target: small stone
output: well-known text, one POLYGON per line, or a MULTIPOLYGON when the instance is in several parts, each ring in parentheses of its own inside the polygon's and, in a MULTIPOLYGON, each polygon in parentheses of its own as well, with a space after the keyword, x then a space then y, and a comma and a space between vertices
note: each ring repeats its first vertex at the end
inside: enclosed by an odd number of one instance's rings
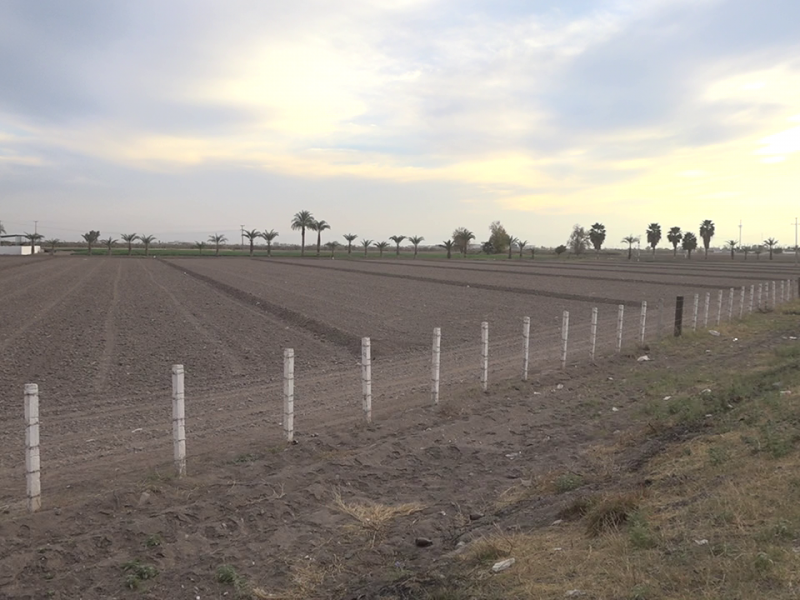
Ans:
POLYGON ((710 542, 706 539, 701 539, 699 540, 694 540, 695 544, 700 545, 698 546, 706 545, 710 542))
POLYGON ((564 387, 564 385, 560 383, 556 386, 557 391, 558 390, 562 390, 564 387))
POLYGON ((576 597, 585 596, 586 592, 583 591, 578 589, 574 589, 566 592, 565 595, 567 597, 576 597))
POLYGON ((665 401, 671 400, 670 399, 673 397, 669 395, 666 396, 662 399, 665 401))
POLYGON ((141 494, 138 502, 138 506, 141 507, 146 505, 150 503, 150 493, 146 491, 141 494))
POLYGON ((563 520, 561 519, 560 519, 553 521, 551 524, 551 526, 555 526, 559 525, 563 523, 563 520))
POLYGON ((715 330, 711 330, 710 329, 709 334, 713 336, 718 337, 720 336, 720 332, 719 332, 715 330))
POLYGON ((469 514, 469 518, 472 522, 473 521, 479 520, 485 516, 484 513, 478 512, 473 512, 469 514))
POLYGON ((651 360, 649 356, 648 355, 644 355, 637 358, 638 363, 639 362, 646 362, 651 360))
POLYGON ((422 537, 417 537, 415 540, 415 545, 418 547, 429 547, 433 545, 433 541, 428 538, 422 537))
POLYGON ((612 407, 611 411, 613 412, 617 412, 620 410, 616 407, 612 407))
POLYGON ((495 563, 492 567, 492 572, 497 573, 504 571, 510 568, 516 562, 514 558, 509 558, 502 561, 495 563))

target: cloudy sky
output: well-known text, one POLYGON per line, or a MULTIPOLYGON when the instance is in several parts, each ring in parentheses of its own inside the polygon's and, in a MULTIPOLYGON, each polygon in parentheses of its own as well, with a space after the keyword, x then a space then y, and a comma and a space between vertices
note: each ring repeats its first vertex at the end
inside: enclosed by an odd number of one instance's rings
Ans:
POLYGON ((288 227, 292 215, 302 208, 331 223, 333 239, 350 232, 376 240, 403 233, 441 242, 458 226, 469 227, 484 241, 491 220, 503 221, 510 233, 539 246, 564 243, 573 224, 605 223, 611 246, 630 233, 642 235, 649 222, 695 230, 706 217, 716 222, 718 240, 738 238, 741 218, 743 241, 751 244, 770 236, 794 244, 794 218, 800 215, 800 8, 798 0, 504 0, 246 1, 174 0, 0 1, 0 7, 0 217, 9 232, 32 231, 35 219, 44 236, 72 240, 92 228, 116 236, 123 232, 150 233, 164 240, 200 240, 217 231, 238 240, 240 227, 279 230, 281 242, 300 240, 288 227))

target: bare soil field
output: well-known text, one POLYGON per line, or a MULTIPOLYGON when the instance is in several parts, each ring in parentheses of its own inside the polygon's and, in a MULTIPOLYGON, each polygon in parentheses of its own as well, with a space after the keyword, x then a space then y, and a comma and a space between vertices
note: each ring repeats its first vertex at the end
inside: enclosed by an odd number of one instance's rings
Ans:
MULTIPOLYGON (((333 488, 342 488, 343 495, 395 502, 419 501, 426 507, 414 523, 416 533, 441 539, 455 514, 448 498, 467 490, 462 502, 477 511, 518 472, 507 456, 523 448, 538 459, 526 467, 537 472, 568 463, 576 448, 621 427, 619 415, 590 428, 575 416, 585 409, 581 381, 597 372, 588 362, 589 318, 593 306, 599 307, 599 353, 614 355, 618 303, 626 305, 625 353, 609 362, 636 359, 641 299, 652 303, 647 326, 648 340, 670 332, 674 294, 704 293, 710 284, 724 289, 796 274, 790 265, 729 267, 718 273, 711 262, 684 275, 672 264, 535 266, 516 262, 509 264, 322 260, 65 258, 0 260, 0 348, 0 535, 9 542, 0 552, 0 598, 133 597, 118 574, 120 562, 150 553, 165 575, 139 595, 155 598, 221 597, 229 589, 206 580, 211 567, 234 559, 250 576, 277 589, 289 586, 303 563, 261 562, 274 551, 294 557, 304 547, 315 561, 359 552, 364 543, 333 534, 349 517, 328 507, 333 488), (22 387, 30 381, 40 384, 44 512, 30 517, 24 515, 22 387), (187 372, 187 430, 191 475, 185 482, 171 481, 170 365, 184 364, 187 372), (298 447, 285 447, 281 440, 282 352, 287 346, 296 349, 298 447), (361 425, 359 345, 362 336, 373 339, 375 426, 361 425), (443 410, 428 409, 431 330, 442 327, 443 410), (491 397, 477 392, 480 321, 490 322, 491 397), (522 316, 532 317, 531 382, 519 384, 522 316), (561 311, 571 313, 569 369, 559 373, 561 311), (568 406, 554 388, 563 381, 570 392, 568 406), (139 547, 153 534, 164 541, 145 551, 139 547), (477 473, 484 475, 479 489, 468 489, 477 473), (665 298, 662 314, 652 308, 665 298)), ((381 564, 396 551, 390 542, 372 557, 381 564)))

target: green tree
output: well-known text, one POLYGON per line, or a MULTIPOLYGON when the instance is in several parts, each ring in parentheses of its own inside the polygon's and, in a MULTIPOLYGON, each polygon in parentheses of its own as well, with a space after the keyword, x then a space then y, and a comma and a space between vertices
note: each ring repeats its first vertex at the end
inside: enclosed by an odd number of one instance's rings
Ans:
POLYGON ((128 256, 132 255, 132 243, 138 239, 138 235, 135 233, 125 234, 124 232, 121 236, 122 240, 127 243, 128 251, 128 256))
POLYGON ((220 245, 227 241, 227 237, 222 234, 214 234, 209 236, 209 241, 215 245, 215 255, 219 256, 220 249, 220 245))
POLYGON ((465 257, 467 255, 470 242, 475 239, 475 234, 463 226, 454 230, 452 238, 456 246, 462 253, 465 257))
POLYGON ((662 232, 660 224, 656 223, 651 223, 648 227, 646 232, 648 244, 651 246, 653 257, 655 257, 655 250, 662 237, 662 232))
POLYGON ((681 228, 677 226, 672 226, 667 235, 667 240, 673 245, 674 253, 675 258, 677 254, 677 248, 683 238, 683 233, 681 232, 681 228))
POLYGON ((704 220, 701 224, 699 231, 701 239, 702 238, 705 251, 705 258, 707 259, 708 252, 711 240, 715 234, 715 227, 714 223, 710 220, 704 220))
POLYGON ((688 254, 686 258, 691 259, 691 255, 692 251, 696 250, 698 243, 697 237, 691 232, 688 232, 683 235, 682 242, 682 247, 688 254))
POLYGON ((364 251, 364 256, 366 257, 367 255, 369 246, 373 244, 373 240, 366 239, 362 239, 361 242, 362 247, 363 245, 364 251))
POLYGON ((756 254, 757 260, 758 261, 760 261, 760 255, 763 251, 763 244, 756 244, 758 245, 754 245, 752 249, 755 254, 756 254))
POLYGON ((773 254, 775 246, 778 244, 778 240, 771 237, 764 241, 764 243, 769 249, 769 260, 773 260, 773 254))
POLYGON ((317 232, 317 238, 316 255, 320 257, 321 247, 321 232, 330 229, 330 225, 326 221, 322 220, 318 221, 315 220, 313 225, 311 229, 317 232))
POLYGON ((455 243, 451 240, 445 240, 441 246, 446 249, 447 253, 447 259, 451 259, 452 255, 452 251, 455 247, 455 243))
POLYGON ((53 239, 46 240, 42 243, 48 246, 50 246, 50 251, 52 253, 50 254, 54 256, 56 251, 56 246, 60 241, 60 240, 56 238, 51 238, 53 239))
POLYGON ((339 242, 335 241, 331 241, 325 244, 327 248, 331 251, 331 257, 334 257, 336 248, 339 246, 339 242))
POLYGON ((396 235, 394 236, 390 236, 390 238, 389 239, 393 241, 396 245, 396 256, 399 257, 400 251, 400 245, 406 238, 406 236, 402 235, 396 235))
POLYGON ((508 259, 511 259, 514 246, 518 243, 518 239, 516 238, 517 237, 511 236, 509 240, 508 251, 508 259))
POLYGON ((145 256, 149 256, 149 248, 151 243, 157 239, 154 235, 143 235, 139 236, 139 240, 144 244, 145 248, 145 256))
POLYGON ((274 239, 279 236, 279 233, 274 230, 268 230, 270 231, 265 230, 260 236, 266 241, 267 245, 267 253, 268 257, 271 257, 271 245, 274 239))
POLYGON ((42 234, 35 233, 31 234, 32 233, 24 233, 25 238, 30 242, 31 250, 31 255, 33 256, 35 252, 35 247, 37 242, 44 238, 43 237, 42 234))
POLYGON ((380 252, 379 257, 382 257, 384 250, 388 247, 389 243, 390 242, 384 241, 382 241, 377 243, 374 245, 378 248, 380 252))
POLYGON ((731 259, 734 260, 735 258, 735 249, 738 243, 736 240, 729 240, 725 243, 729 248, 731 256, 731 259))
POLYGON ((499 221, 495 221, 490 224, 490 236, 489 241, 494 252, 500 254, 506 251, 510 243, 511 237, 499 221))
POLYGON ((202 255, 203 251, 207 246, 206 242, 202 241, 199 241, 195 242, 195 248, 199 249, 199 254, 202 255))
POLYGON ((577 224, 575 224, 568 240, 567 245, 569 248, 575 255, 580 256, 584 253, 589 240, 589 236, 584 227, 577 224))
POLYGON ((112 247, 115 245, 118 240, 109 236, 110 237, 102 241, 102 242, 107 248, 107 254, 109 257, 112 253, 112 247))
POLYGON ((556 255, 560 257, 563 254, 567 251, 567 246, 565 245, 560 245, 555 248, 555 251, 556 255))
POLYGON ((306 229, 311 229, 315 222, 312 213, 306 210, 303 210, 295 214, 291 222, 291 230, 301 230, 301 256, 304 256, 305 246, 305 237, 306 229))
POLYGON ((244 230, 243 233, 244 237, 248 239, 249 243, 249 256, 252 257, 254 252, 254 246, 255 240, 262 236, 259 231, 254 229, 255 230, 244 230))
POLYGON ((414 248, 414 258, 418 257, 417 256, 419 243, 420 244, 423 240, 424 242, 424 237, 420 236, 411 236, 410 238, 409 236, 409 241, 413 244, 414 248))
POLYGON ((598 222, 593 225, 592 226, 589 232, 589 239, 596 252, 596 256, 599 260, 599 254, 606 237, 606 230, 604 225, 598 222))
POLYGON ((523 259, 523 251, 526 246, 527 246, 528 242, 527 240, 522 241, 518 239, 517 241, 517 245, 519 249, 519 257, 523 259))
POLYGON ((348 242, 347 246, 347 250, 348 256, 351 255, 352 245, 353 241, 354 241, 358 238, 357 234, 353 234, 349 233, 348 234, 344 234, 343 236, 346 240, 348 242))
POLYGON ((628 260, 632 260, 632 244, 639 242, 639 238, 632 235, 624 237, 622 241, 624 243, 628 243, 629 247, 628 252, 628 260))
POLYGON ((88 247, 88 255, 91 256, 92 252, 92 246, 98 241, 100 236, 100 231, 91 230, 87 233, 81 235, 86 242, 88 247))

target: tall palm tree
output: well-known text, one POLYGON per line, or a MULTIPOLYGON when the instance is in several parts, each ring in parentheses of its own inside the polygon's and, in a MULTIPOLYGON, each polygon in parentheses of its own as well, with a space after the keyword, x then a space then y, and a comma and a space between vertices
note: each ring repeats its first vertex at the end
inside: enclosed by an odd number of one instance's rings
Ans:
POLYGON ((515 244, 518 244, 519 240, 515 237, 510 235, 509 239, 508 250, 508 259, 512 259, 512 254, 513 248, 515 244))
POLYGON ((402 235, 397 235, 393 236, 389 236, 391 237, 389 239, 393 241, 396 245, 396 256, 400 257, 399 256, 400 252, 400 245, 406 238, 406 236, 402 235))
POLYGON ((253 229, 255 230, 243 230, 243 236, 249 240, 249 256, 252 257, 254 252, 254 243, 257 238, 261 237, 260 231, 253 229))
POLYGON ((209 236, 209 241, 215 245, 215 255, 219 257, 220 245, 228 241, 226 236, 222 234, 215 234, 209 236))
POLYGON ((347 246, 347 250, 348 256, 351 255, 352 245, 353 241, 358 237, 356 234, 347 233, 349 234, 344 234, 343 236, 346 240, 348 242, 347 246))
POLYGON ((463 226, 455 230, 452 237, 456 247, 459 248, 463 255, 467 255, 470 242, 475 239, 475 234, 463 226))
POLYGON ((46 240, 42 243, 44 244, 50 246, 51 255, 55 256, 55 250, 56 246, 60 241, 60 240, 56 238, 51 238, 53 239, 46 240))
POLYGON ((705 249, 705 257, 707 260, 708 251, 710 244, 710 242, 713 237, 715 233, 715 227, 714 223, 710 220, 704 220, 701 224, 699 231, 700 236, 703 240, 703 244, 705 249))
POLYGON ((692 251, 696 249, 698 244, 697 242, 697 238, 692 232, 688 232, 683 235, 682 242, 682 248, 688 253, 686 258, 691 259, 691 255, 692 251))
POLYGON ((622 242, 629 244, 628 256, 628 260, 632 260, 632 244, 639 242, 639 238, 632 235, 630 235, 623 238, 622 242))
POLYGON ((673 245, 674 253, 674 257, 678 256, 677 255, 677 248, 683 238, 683 233, 681 232, 681 228, 677 226, 672 226, 667 235, 667 240, 673 245))
POLYGON ((261 235, 267 243, 267 251, 268 257, 271 256, 271 244, 274 239, 279 236, 279 233, 274 230, 267 231, 265 230, 261 235))
POLYGON ((199 250, 199 254, 202 255, 203 251, 207 246, 206 242, 202 241, 198 241, 193 245, 199 250))
POLYGON ((735 249, 738 243, 737 240, 728 240, 726 243, 730 250, 731 258, 733 261, 735 258, 735 249))
POLYGON ((413 244, 414 248, 414 258, 418 257, 417 256, 419 243, 420 244, 423 240, 424 242, 424 237, 420 236, 411 236, 410 238, 409 236, 409 241, 413 244))
POLYGON ((771 237, 764 241, 764 244, 768 246, 769 250, 769 260, 773 260, 773 253, 774 247, 778 244, 778 240, 771 237))
POLYGON ((598 222, 593 225, 592 226, 589 232, 589 238, 596 252, 596 258, 599 259, 599 253, 606 238, 606 230, 604 225, 598 222))
POLYGON ((452 253, 453 248, 454 250, 455 244, 453 240, 446 240, 440 245, 445 248, 447 252, 447 259, 451 259, 452 253))
POLYGON ((112 253, 112 249, 113 245, 115 245, 118 240, 109 236, 110 237, 102 241, 102 242, 107 248, 107 254, 109 257, 112 253))
POLYGON ((330 225, 324 220, 314 221, 314 225, 310 228, 317 232, 317 251, 316 255, 320 257, 321 243, 321 233, 322 231, 330 229, 330 225))
POLYGON ((376 248, 378 248, 380 252, 379 257, 383 258, 382 257, 384 250, 388 247, 389 243, 390 242, 384 241, 382 241, 375 244, 376 248))
POLYGON ((24 235, 26 239, 30 242, 31 248, 31 255, 33 255, 35 251, 35 246, 37 242, 43 238, 43 234, 33 233, 34 234, 29 233, 25 233, 24 235))
POLYGON ((310 211, 303 210, 295 214, 291 222, 291 230, 301 230, 301 256, 304 256, 305 246, 305 237, 306 229, 312 228, 315 221, 310 211))
POLYGON ((362 239, 361 242, 362 247, 363 245, 364 251, 364 255, 366 258, 368 250, 369 246, 373 244, 373 240, 366 239, 362 239))
POLYGON ((646 234, 648 243, 651 246, 653 257, 655 257, 655 251, 656 247, 660 241, 662 236, 662 232, 660 224, 656 223, 651 223, 648 227, 646 234))
POLYGON ((527 240, 521 240, 517 239, 517 245, 519 249, 519 257, 523 259, 523 251, 526 246, 527 246, 528 242, 527 240))
POLYGON ((145 248, 145 256, 149 256, 149 248, 151 243, 156 240, 156 236, 152 235, 139 235, 139 240, 144 244, 145 248))
POLYGON ((92 252, 92 247, 98 240, 100 236, 100 232, 98 231, 90 230, 88 233, 82 234, 83 239, 85 240, 88 246, 88 255, 91 256, 92 252))
POLYGON ((124 232, 121 236, 122 240, 127 243, 128 251, 128 256, 132 255, 132 243, 138 239, 138 235, 135 233, 125 234, 124 232))

